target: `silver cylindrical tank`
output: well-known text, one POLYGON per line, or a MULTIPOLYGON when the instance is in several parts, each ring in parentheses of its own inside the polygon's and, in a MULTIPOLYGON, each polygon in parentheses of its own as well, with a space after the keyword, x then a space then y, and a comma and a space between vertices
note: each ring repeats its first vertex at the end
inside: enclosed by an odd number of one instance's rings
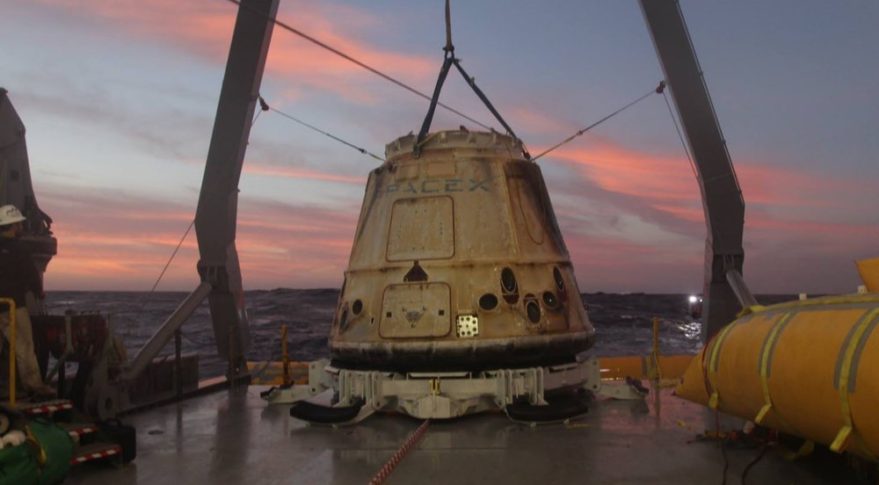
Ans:
POLYGON ((523 158, 520 141, 501 134, 459 130, 431 133, 422 144, 419 156, 412 154, 416 136, 407 135, 386 146, 386 162, 370 173, 349 262, 329 341, 335 366, 392 370, 471 370, 553 364, 570 361, 593 344, 594 331, 581 300, 570 261, 538 165, 523 158))

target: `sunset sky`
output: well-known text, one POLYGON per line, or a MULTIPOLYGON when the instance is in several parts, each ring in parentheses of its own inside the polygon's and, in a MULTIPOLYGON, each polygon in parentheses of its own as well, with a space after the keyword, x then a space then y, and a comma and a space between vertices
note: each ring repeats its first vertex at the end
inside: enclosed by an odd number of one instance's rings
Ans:
MULTIPOLYGON (((237 7, 225 0, 5 0, 0 18, 0 81, 26 125, 32 174, 40 206, 54 218, 60 251, 46 272, 48 289, 148 290, 193 218, 237 7)), ((810 0, 713 2, 682 0, 682 7, 746 198, 745 277, 756 292, 840 292, 854 290, 858 283, 854 259, 879 256, 879 61, 879 2, 810 0)), ((701 290, 705 230, 698 187, 661 96, 656 95, 540 161, 583 291, 691 292, 701 290)), ((578 1, 452 1, 454 42, 464 66, 535 154, 653 88, 663 76, 636 0, 578 1)), ((252 131, 240 187, 238 245, 246 289, 338 287, 348 257, 366 177, 378 162, 270 112, 261 114, 252 131)), ((428 103, 280 29, 275 30, 261 93, 271 105, 379 154, 388 142, 419 127, 428 103)), ((282 0, 278 18, 424 91, 431 91, 442 59, 443 1, 373 0, 366 2, 282 0)), ((195 236, 191 234, 158 289, 187 290, 197 284, 195 236)), ((441 100, 487 123, 492 118, 455 72, 451 75, 441 100)), ((469 122, 439 110, 433 128, 453 128, 469 122)))

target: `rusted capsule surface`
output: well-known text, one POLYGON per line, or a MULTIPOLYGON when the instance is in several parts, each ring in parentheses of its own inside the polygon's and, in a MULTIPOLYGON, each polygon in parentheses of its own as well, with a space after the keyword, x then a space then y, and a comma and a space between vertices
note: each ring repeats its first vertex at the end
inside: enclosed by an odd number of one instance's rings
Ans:
POLYGON ((387 162, 370 173, 345 280, 330 336, 330 348, 336 366, 396 370, 468 370, 554 364, 568 361, 593 344, 594 331, 582 303, 567 252, 538 165, 522 158, 520 142, 502 134, 461 131, 434 132, 426 139, 418 156, 413 153, 414 135, 405 136, 386 146, 387 162))

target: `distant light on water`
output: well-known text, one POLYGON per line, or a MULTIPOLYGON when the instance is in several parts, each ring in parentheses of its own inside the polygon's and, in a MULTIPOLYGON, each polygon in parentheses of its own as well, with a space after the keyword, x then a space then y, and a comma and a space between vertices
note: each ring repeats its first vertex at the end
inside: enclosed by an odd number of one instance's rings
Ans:
POLYGON ((702 326, 700 322, 682 322, 676 325, 680 331, 681 331, 688 340, 701 340, 701 336, 702 326))
POLYGON ((692 318, 697 319, 701 317, 702 313, 702 305, 703 299, 698 295, 693 294, 688 296, 688 312, 692 318))

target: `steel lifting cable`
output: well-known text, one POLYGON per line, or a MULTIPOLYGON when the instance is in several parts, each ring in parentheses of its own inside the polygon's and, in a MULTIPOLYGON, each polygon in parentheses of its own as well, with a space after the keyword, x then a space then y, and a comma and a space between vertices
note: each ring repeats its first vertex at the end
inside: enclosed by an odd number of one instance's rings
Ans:
MULTIPOLYGON (((335 48, 307 34, 276 18, 267 16, 247 5, 243 5, 240 0, 226 0, 229 2, 265 18, 281 28, 298 36, 374 74, 424 99, 430 101, 431 97, 424 93, 408 85, 377 69, 370 66, 335 48)), ((454 108, 442 103, 436 103, 441 107, 459 116, 488 130, 492 130, 492 127, 477 120, 454 108)))
POLYGON ((398 450, 394 453, 377 473, 373 477, 368 483, 370 485, 379 485, 383 484, 403 458, 414 448, 426 432, 431 420, 427 419, 405 440, 398 450))
POLYGON ((683 150, 686 155, 694 175, 698 180, 699 176, 689 149, 685 141, 677 118, 674 114, 671 104, 666 93, 663 91, 663 96, 671 119, 682 146, 683 150))
MULTIPOLYGON (((441 107, 453 113, 490 131, 494 131, 492 127, 473 118, 437 100, 435 96, 430 96, 383 72, 307 34, 276 18, 267 16, 247 5, 242 4, 240 0, 226 0, 229 2, 265 18, 281 28, 302 38, 408 91, 428 101, 433 105, 441 107)), ((665 85, 664 80, 658 87, 633 101, 607 116, 590 125, 531 159, 535 161, 547 154, 599 125, 646 98, 653 93, 663 93, 665 85)), ((274 108, 269 108, 294 121, 324 134, 378 160, 385 160, 360 148, 312 126, 274 108)), ((483 94, 475 85, 472 79, 456 61, 455 65, 480 98, 489 108, 496 117, 500 118, 483 94)), ((447 23, 446 28, 447 40, 450 40, 450 26, 448 22, 449 10, 446 4, 447 23)), ((506 124, 502 121, 508 132, 512 132, 506 124)))
POLYGON ((143 298, 137 313, 142 313, 151 296, 153 295, 160 282, 163 278, 166 272, 175 258, 179 251, 179 250, 193 227, 195 223, 195 219, 193 219, 185 231, 172 253, 153 285, 150 291, 143 298))
POLYGON ((291 115, 268 105, 262 96, 258 96, 261 111, 272 111, 286 118, 310 129, 314 131, 322 134, 330 138, 373 158, 385 163, 385 159, 363 148, 353 144, 341 138, 323 130, 291 115))
POLYGON ((475 83, 475 79, 468 74, 460 64, 460 60, 456 57, 451 35, 451 21, 450 0, 445 0, 445 7, 446 44, 444 48, 444 57, 442 66, 439 73, 429 107, 416 140, 413 151, 417 158, 420 154, 421 148, 427 138, 428 132, 433 119, 436 106, 440 105, 439 98, 443 85, 450 69, 454 65, 474 92, 496 119, 513 139, 518 140, 522 143, 523 153, 526 159, 531 159, 529 152, 522 141, 516 135, 508 124, 496 109, 484 93, 475 83))
POLYGON ((587 132, 642 101, 653 94, 659 94, 663 93, 666 86, 665 82, 661 81, 657 87, 630 102, 613 112, 584 128, 576 132, 572 135, 537 155, 532 158, 532 161, 535 161, 587 132))

